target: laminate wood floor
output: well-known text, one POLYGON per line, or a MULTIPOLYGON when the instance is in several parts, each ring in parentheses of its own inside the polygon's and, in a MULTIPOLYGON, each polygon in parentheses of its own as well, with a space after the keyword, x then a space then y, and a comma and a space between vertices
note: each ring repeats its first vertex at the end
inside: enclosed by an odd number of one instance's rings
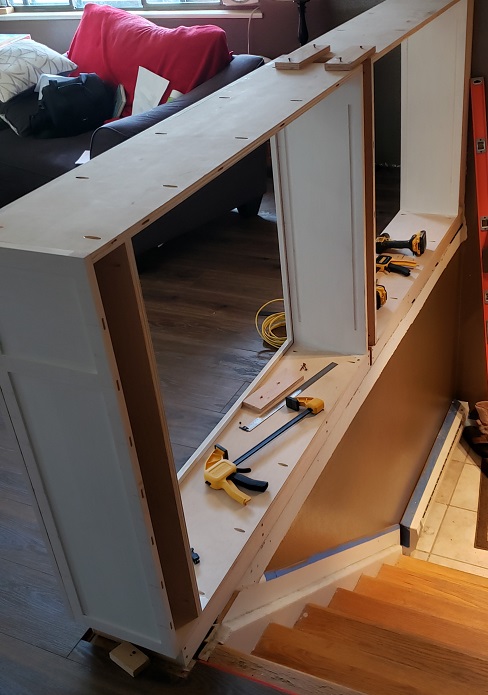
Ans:
MULTIPOLYGON (((275 351, 263 343, 255 328, 255 314, 267 301, 283 297, 274 201, 271 184, 270 191, 265 197, 258 218, 244 219, 234 211, 192 233, 169 242, 146 258, 140 278, 157 364, 164 404, 176 466, 179 469, 253 380, 275 351)), ((282 310, 282 302, 269 306, 263 314, 282 310)))

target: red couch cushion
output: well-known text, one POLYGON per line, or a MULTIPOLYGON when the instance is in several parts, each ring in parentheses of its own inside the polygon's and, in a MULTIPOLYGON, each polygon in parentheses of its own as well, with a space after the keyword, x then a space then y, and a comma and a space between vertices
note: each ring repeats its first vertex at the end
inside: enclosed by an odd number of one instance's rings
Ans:
POLYGON ((87 4, 68 51, 68 57, 79 66, 72 74, 77 75, 82 72, 95 72, 104 80, 114 85, 123 84, 127 99, 123 115, 130 115, 139 65, 169 80, 169 85, 161 101, 166 101, 172 89, 186 93, 222 70, 232 59, 228 49, 225 32, 219 27, 209 25, 188 27, 183 26, 172 29, 160 27, 146 19, 123 10, 104 5, 87 4))

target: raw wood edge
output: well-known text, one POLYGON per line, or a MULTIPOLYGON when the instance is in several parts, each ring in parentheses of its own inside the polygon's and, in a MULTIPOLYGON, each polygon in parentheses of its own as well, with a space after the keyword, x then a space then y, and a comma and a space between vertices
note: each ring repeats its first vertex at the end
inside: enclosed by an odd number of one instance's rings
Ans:
POLYGON ((242 653, 227 647, 219 645, 214 650, 208 661, 209 665, 228 670, 237 675, 255 679, 271 686, 277 687, 292 693, 300 693, 300 695, 364 695, 364 693, 306 674, 284 666, 275 664, 259 657, 242 653))
MULTIPOLYGON (((465 70, 465 79, 464 104, 462 122, 462 131, 461 136, 462 140, 461 155, 461 172, 465 172, 467 167, 468 130, 469 126, 470 85, 473 39, 474 13, 474 0, 467 0, 466 31, 465 70)), ((460 187, 459 196, 460 210, 464 216, 465 210, 466 184, 466 176, 460 176, 460 187)))
POLYGON ((368 344, 368 348, 375 344, 377 339, 376 332, 376 280, 375 247, 376 231, 375 198, 376 187, 375 178, 375 157, 374 124, 373 68, 371 59, 366 59, 363 63, 363 102, 364 154, 364 199, 366 274, 366 304, 368 344))

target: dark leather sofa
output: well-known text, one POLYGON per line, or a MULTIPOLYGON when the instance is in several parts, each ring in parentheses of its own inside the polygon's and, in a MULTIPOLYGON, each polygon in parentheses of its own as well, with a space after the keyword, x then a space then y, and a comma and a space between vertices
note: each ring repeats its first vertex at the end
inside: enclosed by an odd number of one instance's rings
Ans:
MULTIPOLYGON (((30 136, 20 137, 6 126, 0 130, 0 207, 4 206, 74 168, 76 160, 88 148, 92 158, 163 120, 261 66, 263 62, 261 57, 249 55, 235 55, 229 64, 219 73, 187 94, 144 113, 110 122, 91 132, 71 137, 43 139, 30 136)), ((236 207, 243 216, 257 214, 262 197, 266 189, 266 156, 265 147, 261 146, 182 203, 176 208, 134 237, 134 249, 137 256, 236 207)))

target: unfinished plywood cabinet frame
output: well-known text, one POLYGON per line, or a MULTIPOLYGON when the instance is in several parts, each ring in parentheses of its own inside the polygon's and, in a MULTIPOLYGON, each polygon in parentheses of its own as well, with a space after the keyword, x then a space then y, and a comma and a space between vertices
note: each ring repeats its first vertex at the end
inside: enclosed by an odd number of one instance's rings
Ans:
POLYGON ((465 132, 463 102, 472 3, 468 0, 389 0, 317 40, 338 55, 352 45, 376 45, 376 52, 351 71, 327 71, 321 63, 311 63, 299 70, 276 70, 272 63, 165 121, 164 138, 158 125, 85 165, 82 177, 74 171, 0 211, 0 387, 61 578, 77 618, 89 626, 187 665, 219 613, 239 587, 258 582, 288 529, 365 400, 459 246, 462 217, 461 175, 465 132), (325 401, 326 411, 304 421, 292 439, 279 439, 254 459, 255 473, 269 481, 269 490, 244 508, 203 484, 202 465, 215 440, 232 443, 234 458, 288 419, 287 412, 278 413, 252 436, 239 429, 239 401, 176 478, 153 354, 131 243, 132 237, 267 139, 271 139, 289 339, 252 388, 263 385, 278 361, 293 371, 306 360, 312 375, 333 359, 338 366, 314 385, 314 395, 325 401), (398 288, 398 302, 376 319, 374 288, 374 170, 372 74, 374 63, 402 42, 404 57, 402 210, 394 224, 430 226, 437 242, 410 283, 398 288), (449 59, 434 93, 448 102, 447 117, 438 109, 435 118, 442 118, 441 136, 429 142, 429 163, 420 166, 411 153, 426 148, 411 99, 420 99, 430 80, 419 69, 417 51, 427 60, 444 32, 457 49, 430 56, 432 72, 449 59), (449 149, 439 150, 449 124, 452 130, 449 149), (443 170, 439 182, 430 180, 441 156, 443 170), (197 567, 191 563, 190 544, 203 558, 197 567), (219 121, 219 131, 208 134, 208 121, 219 121), (456 75, 452 85, 445 78, 449 69, 456 75), (59 214, 59 201, 67 201, 65 214, 59 214))

